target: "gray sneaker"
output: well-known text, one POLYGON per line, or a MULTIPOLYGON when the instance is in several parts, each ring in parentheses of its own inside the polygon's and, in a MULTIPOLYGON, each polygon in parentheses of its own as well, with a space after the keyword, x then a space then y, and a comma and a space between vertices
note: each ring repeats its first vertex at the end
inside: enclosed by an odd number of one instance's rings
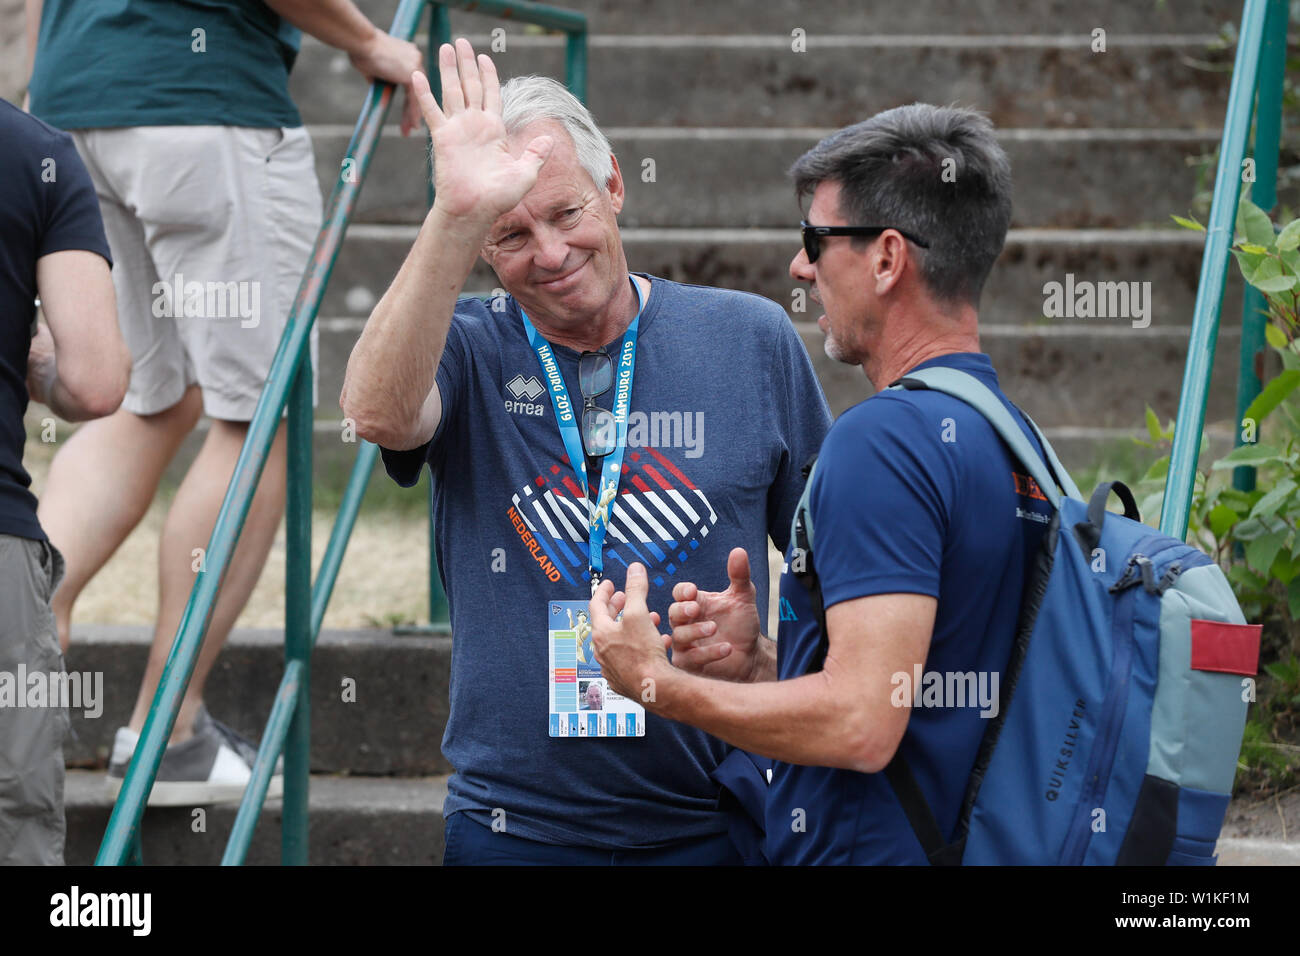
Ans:
MULTIPOLYGON (((251 741, 211 718, 203 706, 196 715, 193 736, 182 743, 167 747, 148 801, 148 806, 187 806, 240 801, 251 775, 251 768, 257 755, 257 746, 251 741)), ((138 734, 125 726, 117 730, 107 776, 107 787, 110 798, 116 799, 120 791, 127 767, 138 741, 138 734)), ((283 761, 279 760, 269 784, 267 799, 280 798, 283 792, 283 761)))

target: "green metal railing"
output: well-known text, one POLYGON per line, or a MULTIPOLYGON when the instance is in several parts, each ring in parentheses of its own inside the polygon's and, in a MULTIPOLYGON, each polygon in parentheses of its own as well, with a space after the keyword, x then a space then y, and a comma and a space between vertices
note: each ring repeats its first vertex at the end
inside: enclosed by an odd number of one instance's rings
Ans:
MULTIPOLYGON (((1252 117, 1256 115, 1254 201, 1267 210, 1274 204, 1288 13, 1288 0, 1246 0, 1236 53, 1188 351, 1163 502, 1160 530, 1177 538, 1186 538, 1224 292, 1252 117)), ((1257 291, 1248 287, 1244 302, 1238 389, 1237 444, 1242 442, 1241 419, 1261 387, 1255 368, 1255 356, 1264 345, 1264 301, 1257 291)), ((1239 488, 1254 488, 1254 469, 1237 469, 1233 479, 1239 488)))
MULTIPOLYGON (((1286 0, 1274 0, 1270 4, 1265 29, 1258 82, 1254 152, 1256 175, 1250 198, 1257 205, 1268 211, 1276 202, 1276 179, 1281 134, 1283 78, 1285 68, 1288 13, 1286 0)), ((1245 413, 1262 388, 1255 359, 1264 348, 1267 304, 1262 293, 1247 283, 1245 290, 1238 384, 1235 444, 1242 445, 1245 413)), ((1234 486, 1244 492, 1255 488, 1255 468, 1241 467, 1234 470, 1234 486)))
MULTIPOLYGON (((393 85, 377 83, 372 85, 346 152, 357 175, 337 179, 313 250, 206 550, 205 569, 198 574, 95 862, 98 866, 141 862, 140 827, 145 805, 210 622, 213 608, 243 527, 283 412, 288 407, 288 461, 286 514, 285 669, 222 863, 236 866, 245 860, 277 760, 284 754, 284 791, 282 821, 282 863, 295 866, 307 863, 310 730, 310 657, 377 454, 376 445, 362 441, 314 586, 311 574, 312 433, 314 421, 309 336, 394 96, 393 85)), ((571 90, 585 100, 586 68, 586 17, 580 14, 522 0, 402 0, 389 33, 408 41, 414 36, 426 6, 431 8, 429 76, 439 100, 437 45, 450 39, 447 7, 455 7, 565 31, 567 36, 566 71, 571 90)), ((435 624, 446 609, 433 552, 430 525, 430 612, 435 624)))

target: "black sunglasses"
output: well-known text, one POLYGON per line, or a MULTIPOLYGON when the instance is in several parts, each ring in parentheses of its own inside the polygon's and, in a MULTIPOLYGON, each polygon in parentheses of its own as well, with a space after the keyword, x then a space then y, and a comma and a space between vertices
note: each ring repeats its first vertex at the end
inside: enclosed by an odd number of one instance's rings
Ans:
POLYGON ((836 236, 866 236, 877 235, 887 230, 892 229, 922 248, 929 248, 927 242, 897 227, 885 226, 813 226, 805 220, 800 223, 803 244, 809 263, 815 262, 820 254, 820 242, 823 237, 836 236))
POLYGON ((603 351, 585 351, 580 355, 579 368, 579 382, 584 404, 581 420, 580 436, 585 454, 591 458, 602 458, 612 453, 616 444, 616 425, 613 413, 595 404, 595 399, 612 389, 613 380, 613 363, 609 355, 603 351))

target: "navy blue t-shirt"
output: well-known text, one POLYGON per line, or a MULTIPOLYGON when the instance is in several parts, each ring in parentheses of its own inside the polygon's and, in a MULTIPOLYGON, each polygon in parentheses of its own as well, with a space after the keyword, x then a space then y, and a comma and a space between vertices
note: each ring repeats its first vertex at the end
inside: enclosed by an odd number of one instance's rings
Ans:
POLYGON ((25 436, 23 418, 29 398, 26 386, 28 359, 36 311, 36 261, 43 256, 64 250, 89 250, 112 262, 93 185, 69 135, 57 130, 0 99, 0 219, 0 533, 45 541, 36 513, 36 500, 29 490, 30 478, 21 463, 25 436))
MULTIPOLYGON (((388 472, 402 485, 413 485, 427 459, 433 478, 437 557, 448 595, 453 633, 449 720, 441 749, 455 768, 444 812, 465 811, 487 825, 504 813, 508 833, 543 842, 610 848, 650 847, 723 832, 727 821, 717 810, 718 788, 708 777, 724 754, 724 744, 698 730, 647 713, 644 738, 553 738, 549 737, 547 607, 550 600, 588 600, 586 514, 563 444, 536 354, 530 348, 516 303, 505 297, 501 311, 474 299, 459 302, 436 377, 445 411, 432 444, 407 452, 382 451, 388 472)), ((727 588, 726 555, 737 545, 748 550, 763 614, 767 607, 767 535, 784 550, 803 482, 802 467, 818 448, 830 424, 826 402, 801 341, 780 306, 757 296, 654 279, 640 322, 623 479, 605 546, 605 573, 621 587, 627 565, 638 560, 650 568, 650 605, 666 622, 673 584, 687 579, 710 591, 727 588)), ((579 396, 576 351, 558 345, 554 351, 572 397, 579 396)), ((610 408, 612 390, 597 401, 610 408)))
MULTIPOLYGON (((951 838, 981 738, 996 709, 979 702, 995 701, 1014 636, 1027 572, 1052 511, 1044 496, 984 418, 964 401, 933 391, 884 390, 846 412, 835 422, 822 448, 808 497, 814 535, 812 551, 826 606, 877 594, 910 593, 937 597, 937 613, 930 647, 919 683, 914 673, 890 685, 900 694, 936 686, 929 673, 944 674, 944 687, 958 688, 946 675, 975 673, 975 684, 961 682, 965 705, 958 707, 955 695, 912 709, 901 748, 947 839, 951 838)), ((926 858, 884 774, 776 762, 768 795, 766 821, 767 857, 778 864, 925 864, 926 858)), ((779 679, 792 679, 808 672, 821 637, 806 590, 789 571, 782 576, 778 661, 779 679)), ((999 389, 996 375, 986 354, 960 353, 929 360, 916 368, 947 367, 971 373, 1003 399, 1040 455, 1041 446, 999 389)))

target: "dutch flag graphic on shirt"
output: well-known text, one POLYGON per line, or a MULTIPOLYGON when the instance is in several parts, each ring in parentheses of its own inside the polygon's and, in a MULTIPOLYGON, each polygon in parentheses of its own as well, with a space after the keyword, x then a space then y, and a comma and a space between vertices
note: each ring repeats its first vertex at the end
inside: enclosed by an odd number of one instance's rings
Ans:
MULTIPOLYGON (((618 496, 613 507, 605 541, 605 563, 607 572, 639 561, 647 567, 651 582, 663 587, 665 574, 672 575, 700 545, 718 519, 706 496, 681 470, 654 448, 627 449, 618 496)), ((514 508, 565 580, 572 584, 588 579, 588 506, 570 469, 556 463, 513 496, 514 508)))

